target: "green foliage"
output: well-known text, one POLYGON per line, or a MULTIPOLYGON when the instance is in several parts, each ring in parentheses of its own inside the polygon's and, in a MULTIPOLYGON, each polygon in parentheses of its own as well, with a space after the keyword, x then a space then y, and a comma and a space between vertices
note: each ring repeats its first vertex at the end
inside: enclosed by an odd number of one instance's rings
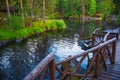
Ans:
POLYGON ((57 17, 53 14, 52 14, 47 17, 50 19, 55 19, 57 17))
POLYGON ((52 21, 54 20, 48 20, 46 21, 45 22, 47 31, 48 30, 53 29, 53 30, 57 28, 56 24, 57 23, 52 21))
POLYGON ((18 16, 12 16, 11 19, 12 17, 11 22, 11 26, 12 30, 17 30, 23 28, 22 22, 22 18, 18 16))
POLYGON ((46 29, 46 24, 44 22, 40 21, 36 22, 33 22, 32 26, 34 27, 38 27, 42 29, 41 30, 45 31, 46 29))
POLYGON ((117 18, 119 23, 120 23, 120 13, 117 18))
POLYGON ((115 5, 114 13, 117 14, 119 14, 120 12, 120 0, 113 0, 113 1, 115 5))
POLYGON ((120 25, 120 13, 117 17, 117 21, 115 21, 115 25, 116 24, 120 25))
POLYGON ((58 28, 58 29, 62 29, 66 28, 66 26, 63 20, 56 20, 56 24, 58 28))
POLYGON ((63 16, 66 18, 68 18, 75 15, 76 17, 76 15, 80 15, 81 11, 80 10, 81 6, 80 2, 81 3, 80 1, 82 0, 58 0, 57 3, 58 1, 57 7, 60 11, 60 12, 62 15, 63 16))
POLYGON ((104 16, 105 17, 109 16, 114 10, 115 8, 115 3, 114 5, 113 0, 104 0, 100 2, 98 9, 98 11, 100 11, 104 16))
POLYGON ((90 0, 90 4, 89 7, 90 5, 88 12, 89 15, 92 16, 96 13, 96 8, 97 4, 96 6, 96 0, 90 0))
POLYGON ((23 28, 17 29, 19 28, 14 28, 14 30, 13 31, 9 31, 9 28, 7 28, 8 26, 5 28, 0 30, 0 40, 13 40, 28 37, 26 36, 30 36, 33 35, 37 33, 41 33, 45 31, 47 30, 45 29, 49 30, 62 29, 64 29, 66 26, 63 20, 47 20, 44 22, 40 21, 36 22, 33 22, 33 25, 30 27, 23 28))
POLYGON ((63 20, 47 20, 45 21, 47 30, 53 30, 58 29, 62 29, 66 28, 66 26, 63 20))

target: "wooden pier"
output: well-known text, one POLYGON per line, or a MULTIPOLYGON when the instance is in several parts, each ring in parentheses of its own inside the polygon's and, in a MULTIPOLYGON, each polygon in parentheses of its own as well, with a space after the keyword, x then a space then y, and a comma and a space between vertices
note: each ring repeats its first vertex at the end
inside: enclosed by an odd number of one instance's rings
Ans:
POLYGON ((115 64, 111 64, 107 65, 107 69, 105 71, 101 71, 101 73, 99 73, 98 78, 95 80, 120 80, 120 40, 117 41, 116 49, 116 53, 115 64))
POLYGON ((109 31, 106 35, 99 33, 98 34, 99 29, 97 29, 93 32, 92 43, 92 48, 89 49, 84 52, 77 55, 71 57, 71 56, 64 60, 60 62, 56 63, 54 61, 54 54, 50 54, 39 63, 24 79, 25 80, 35 80, 36 78, 40 80, 44 80, 46 73, 47 73, 50 75, 46 77, 50 79, 48 80, 119 80, 120 78, 120 43, 119 39, 118 42, 116 38, 117 37, 111 38, 110 34, 111 35, 109 31), (81 66, 82 62, 87 58, 88 59, 87 68, 87 70, 83 72, 82 73, 81 66), (88 55, 92 53, 93 56, 91 57, 88 55), (58 75, 60 76, 56 75, 56 71, 58 75))

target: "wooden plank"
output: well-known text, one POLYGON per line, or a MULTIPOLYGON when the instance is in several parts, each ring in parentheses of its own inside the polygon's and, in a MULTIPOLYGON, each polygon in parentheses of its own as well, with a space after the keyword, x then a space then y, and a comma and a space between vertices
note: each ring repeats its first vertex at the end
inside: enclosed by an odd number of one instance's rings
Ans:
POLYGON ((116 64, 117 65, 107 65, 108 68, 115 68, 120 70, 120 65, 116 64))
MULTIPOLYGON (((120 41, 117 41, 116 51, 116 55, 115 64, 107 65, 107 70, 106 71, 102 71, 99 75, 99 77, 95 80, 120 80, 120 53, 119 55, 120 51, 120 41)), ((115 52, 115 49, 114 48, 113 53, 115 52)), ((115 46, 115 45, 112 47, 115 48, 115 46)), ((115 58, 115 55, 112 57, 115 58)))
POLYGON ((38 76, 40 72, 44 70, 44 69, 54 58, 54 54, 48 54, 35 68, 22 80, 33 80, 38 76))
POLYGON ((115 74, 120 75, 120 71, 114 70, 107 70, 106 72, 110 73, 114 73, 115 74))
POLYGON ((120 80, 120 70, 119 73, 116 69, 116 71, 111 69, 106 71, 101 72, 98 78, 100 77, 111 78, 109 79, 119 78, 120 80))
MULTIPOLYGON (((98 76, 111 79, 119 78, 119 77, 114 76, 106 74, 101 74, 98 76)), ((118 80, 119 80, 120 79, 118 79, 118 80)))
POLYGON ((92 79, 95 80, 119 80, 119 78, 112 78, 114 77, 110 78, 102 76, 100 76, 96 79, 92 79))
POLYGON ((112 65, 107 65, 107 70, 106 71, 102 71, 99 75, 100 76, 96 79, 98 80, 119 80, 120 78, 120 65, 116 64, 110 64, 112 65))

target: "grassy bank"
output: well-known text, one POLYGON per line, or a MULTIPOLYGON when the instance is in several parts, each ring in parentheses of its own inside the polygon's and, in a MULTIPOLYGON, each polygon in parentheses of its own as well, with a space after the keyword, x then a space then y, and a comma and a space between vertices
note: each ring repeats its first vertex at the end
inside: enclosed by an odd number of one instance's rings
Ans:
POLYGON ((17 29, 10 31, 9 28, 5 27, 7 28, 0 29, 0 40, 14 40, 27 37, 33 35, 37 33, 41 33, 46 31, 55 30, 62 29, 66 28, 66 26, 63 20, 47 20, 44 22, 41 21, 33 22, 32 26, 28 27, 20 28, 22 29, 17 29))

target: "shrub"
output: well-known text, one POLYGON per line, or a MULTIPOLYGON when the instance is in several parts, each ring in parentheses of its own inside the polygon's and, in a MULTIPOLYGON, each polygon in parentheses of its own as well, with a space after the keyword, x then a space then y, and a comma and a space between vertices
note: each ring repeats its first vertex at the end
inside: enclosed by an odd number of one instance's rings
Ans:
POLYGON ((47 29, 48 30, 53 30, 58 29, 62 29, 66 28, 66 26, 63 20, 47 20, 45 21, 47 29))
POLYGON ((23 27, 19 25, 18 27, 17 25, 15 22, 14 26, 14 30, 13 31, 9 31, 9 29, 7 28, 1 29, 0 32, 0 40, 12 40, 17 39, 24 38, 31 35, 35 35, 34 34, 43 32, 47 29, 48 30, 60 29, 64 29, 66 26, 63 20, 47 20, 44 22, 40 21, 36 22, 33 22, 33 25, 31 27, 21 28, 23 27), (15 27, 16 25, 17 27, 15 27))
POLYGON ((117 20, 115 22, 116 25, 120 25, 120 13, 117 17, 117 20))
POLYGON ((47 30, 53 30, 57 28, 56 23, 54 20, 46 20, 45 22, 47 30))
POLYGON ((56 27, 57 25, 58 29, 62 29, 66 28, 66 26, 63 20, 56 20, 56 27))
POLYGON ((44 22, 40 21, 36 22, 33 22, 32 26, 34 27, 38 27, 42 29, 41 30, 45 31, 46 29, 46 24, 44 22))
MULTIPOLYGON (((22 18, 18 16, 12 16, 11 19, 11 26, 10 26, 12 30, 17 30, 23 28, 22 22, 22 18)), ((8 19, 7 18, 7 20, 8 20, 8 19)))

